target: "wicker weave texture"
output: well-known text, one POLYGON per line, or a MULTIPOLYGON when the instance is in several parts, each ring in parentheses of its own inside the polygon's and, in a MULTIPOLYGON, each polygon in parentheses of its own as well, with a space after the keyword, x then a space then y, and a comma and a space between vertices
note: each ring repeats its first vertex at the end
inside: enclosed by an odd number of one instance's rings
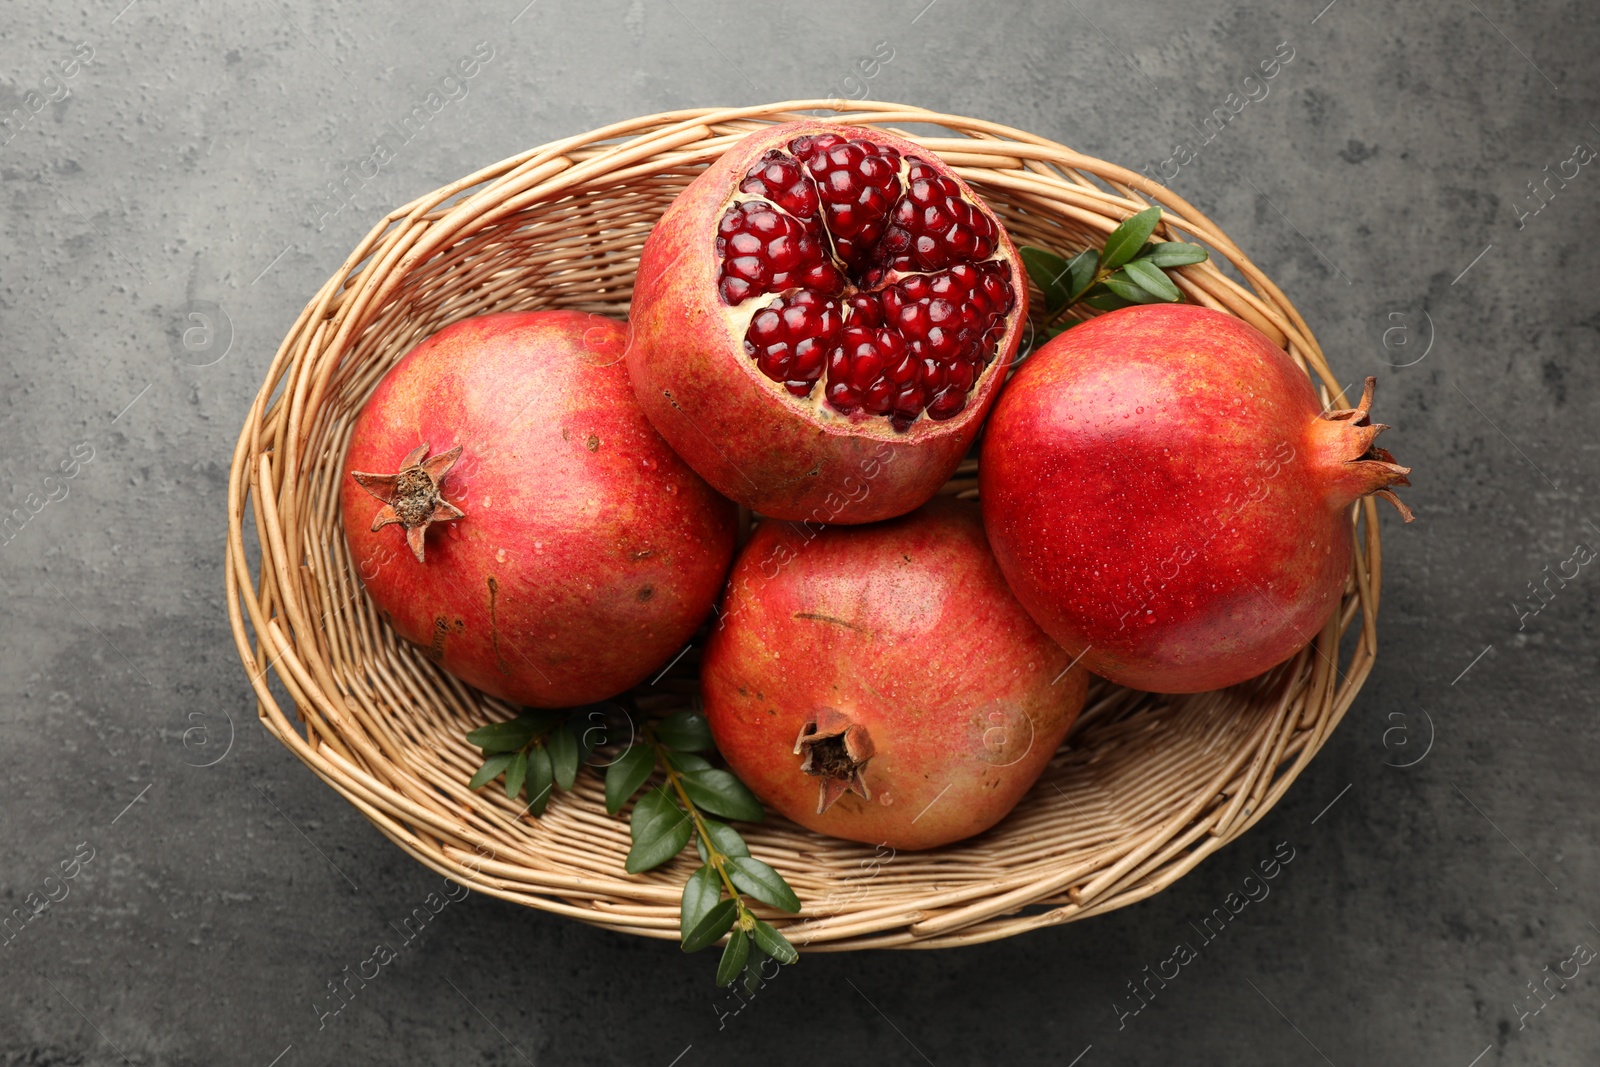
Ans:
MULTIPOLYGON (((831 110, 838 101, 810 100, 739 109, 702 109, 642 117, 548 144, 480 171, 389 213, 302 311, 277 353, 241 433, 230 472, 226 581, 232 629, 266 729, 413 857, 471 889, 647 937, 676 938, 680 889, 694 862, 692 852, 641 877, 623 873, 630 840, 625 819, 606 816, 599 775, 585 774, 536 821, 496 789, 467 790, 479 754, 463 737, 473 727, 514 716, 516 710, 461 685, 387 630, 365 594, 339 528, 337 483, 351 422, 378 379, 417 341, 475 313, 561 307, 626 317, 639 250, 655 219, 702 168, 753 128, 831 110), (286 708, 267 685, 273 671, 294 705, 286 708)), ((1182 697, 1154 696, 1098 682, 1068 742, 1011 817, 978 838, 932 851, 899 854, 811 834, 775 816, 745 832, 753 854, 778 868, 806 905, 798 918, 756 907, 804 951, 875 947, 938 947, 981 942, 1122 907, 1158 892, 1257 821, 1283 794, 1335 727, 1372 668, 1381 561, 1374 504, 1369 498, 1353 508, 1357 550, 1340 609, 1305 651, 1257 680, 1228 690, 1182 697)), ((1182 199, 1131 172, 1009 127, 890 103, 853 102, 839 120, 892 128, 947 160, 994 208, 1017 241, 1067 253, 1098 243, 1129 214, 1158 202, 1165 212, 1157 239, 1203 242, 1213 259, 1172 272, 1186 300, 1244 318, 1286 349, 1334 406, 1348 406, 1307 326, 1282 294, 1215 225, 1182 199)), ((657 684, 640 688, 640 708, 664 714, 696 699, 693 650, 657 684)), ((976 461, 968 460, 944 491, 975 495, 976 461)))

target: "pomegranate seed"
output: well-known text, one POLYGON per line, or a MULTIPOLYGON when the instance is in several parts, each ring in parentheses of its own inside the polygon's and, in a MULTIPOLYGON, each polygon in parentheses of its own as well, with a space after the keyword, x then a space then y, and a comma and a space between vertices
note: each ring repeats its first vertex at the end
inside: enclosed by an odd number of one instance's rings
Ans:
POLYGON ((808 396, 825 376, 824 401, 837 412, 886 416, 902 432, 924 412, 937 421, 959 415, 976 380, 993 360, 1016 302, 1009 266, 992 260, 998 228, 963 192, 959 184, 916 157, 902 157, 894 148, 827 133, 796 138, 784 150, 772 149, 747 171, 739 190, 758 199, 731 204, 718 225, 719 290, 730 306, 767 293, 777 296, 751 318, 744 347, 761 372, 795 396, 808 396))
POLYGON ((966 390, 952 386, 940 392, 928 406, 927 411, 930 418, 936 420, 945 420, 957 414, 965 407, 966 399, 966 390))
POLYGON ((884 320, 883 309, 879 294, 871 292, 862 292, 850 295, 846 301, 850 321, 856 325, 874 327, 882 325, 884 320))

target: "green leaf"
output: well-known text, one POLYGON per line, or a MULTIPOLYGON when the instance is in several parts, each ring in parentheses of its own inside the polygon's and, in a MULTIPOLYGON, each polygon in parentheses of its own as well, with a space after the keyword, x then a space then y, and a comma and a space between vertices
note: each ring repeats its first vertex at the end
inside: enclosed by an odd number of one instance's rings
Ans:
POLYGON ((1069 291, 1063 280, 1070 282, 1068 263, 1059 256, 1046 250, 1031 246, 1023 246, 1020 251, 1028 276, 1039 288, 1044 295, 1046 312, 1053 312, 1066 305, 1070 300, 1069 291))
POLYGON ((525 747, 535 736, 530 722, 520 718, 510 721, 491 724, 476 729, 465 735, 468 742, 483 750, 485 754, 512 752, 525 747))
POLYGON ((526 751, 519 751, 514 756, 505 773, 504 787, 507 798, 515 800, 521 792, 528 769, 528 755, 526 751))
POLYGON ((655 724, 654 731, 658 740, 668 748, 680 751, 695 752, 709 750, 715 746, 706 718, 697 712, 679 711, 668 716, 655 724))
POLYGON ((550 731, 542 745, 549 754, 552 765, 554 780, 561 790, 570 790, 574 784, 581 757, 577 741, 569 730, 563 728, 550 731))
POLYGON ((730 898, 722 900, 711 908, 682 939, 682 949, 686 952, 697 952, 713 944, 733 926, 737 913, 737 902, 730 898))
POLYGON ((549 755, 543 745, 535 745, 529 751, 528 776, 525 786, 526 794, 529 804, 528 811, 535 817, 542 816, 548 805, 553 789, 552 767, 549 755))
POLYGON ((696 806, 726 818, 759 823, 764 817, 764 810, 759 800, 730 772, 718 769, 707 769, 687 772, 681 775, 682 783, 689 798, 696 806))
POLYGON ((690 933, 720 901, 723 886, 716 870, 708 865, 699 868, 686 882, 682 897, 680 916, 680 936, 686 941, 690 933))
POLYGON ((1101 265, 1108 270, 1120 268, 1135 256, 1149 238, 1160 219, 1161 211, 1160 207, 1152 207, 1131 216, 1117 227, 1107 238, 1101 258, 1101 265))
POLYGON ((1123 268, 1123 272, 1143 289, 1167 302, 1178 302, 1181 298, 1181 292, 1159 267, 1152 265, 1145 260, 1136 260, 1129 263, 1123 268))
POLYGON ((753 952, 756 958, 748 963, 743 973, 742 984, 747 994, 753 997, 759 988, 765 985, 765 980, 761 974, 760 961, 759 955, 753 952))
MULTIPOLYGON (((710 818, 703 818, 702 821, 716 849, 725 857, 749 857, 748 847, 739 833, 729 825, 710 818)), ((709 862, 709 854, 704 844, 696 834, 696 847, 703 862, 709 862)))
POLYGON ((1208 252, 1204 247, 1198 244, 1183 242, 1164 242, 1154 244, 1151 249, 1139 258, 1163 269, 1200 263, 1208 260, 1208 252))
POLYGON ((1082 298, 1082 303, 1097 310, 1109 311, 1131 306, 1133 302, 1124 299, 1104 286, 1097 286, 1082 298))
POLYGON ((1069 303, 1079 300, 1093 283, 1094 278, 1099 266, 1099 251, 1092 248, 1079 253, 1070 261, 1071 285, 1069 292, 1069 303))
POLYGON ((734 931, 722 954, 716 973, 716 984, 720 987, 730 986, 743 970, 749 954, 749 939, 743 929, 734 931))
POLYGON ((799 956, 797 951, 781 932, 765 921, 757 920, 751 934, 757 947, 768 956, 782 964, 791 964, 797 962, 799 956))
POLYGON ((515 754, 509 752, 489 756, 469 782, 469 788, 475 790, 482 787, 504 772, 514 759, 515 754))
POLYGON ((703 757, 693 753, 674 752, 669 750, 665 754, 667 762, 680 773, 710 769, 713 765, 703 757))
POLYGON ((608 767, 605 781, 607 814, 616 815, 638 789, 647 781, 655 767, 654 751, 650 746, 639 744, 625 752, 608 767))
POLYGON ((787 912, 794 913, 800 911, 801 903, 787 883, 777 871, 762 861, 747 856, 728 859, 727 867, 729 875, 735 886, 755 899, 787 912))
POLYGON ((665 863, 678 854, 689 841, 694 827, 689 816, 658 787, 643 795, 635 806, 630 823, 633 844, 625 864, 625 870, 631 874, 641 873, 665 863))
POLYGON ((1126 271, 1119 271, 1106 278, 1104 284, 1115 295, 1132 304, 1145 304, 1165 302, 1163 299, 1149 292, 1127 275, 1126 271))

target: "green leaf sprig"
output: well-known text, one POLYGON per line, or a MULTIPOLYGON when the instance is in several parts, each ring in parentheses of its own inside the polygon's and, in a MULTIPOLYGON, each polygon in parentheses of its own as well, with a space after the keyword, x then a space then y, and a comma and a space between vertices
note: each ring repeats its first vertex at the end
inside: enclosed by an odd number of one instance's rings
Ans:
POLYGON ((554 789, 571 790, 580 765, 589 754, 591 730, 583 730, 583 717, 564 711, 525 711, 515 719, 478 728, 467 734, 467 740, 482 750, 485 760, 468 785, 476 791, 503 775, 505 795, 512 800, 525 793, 528 801, 527 813, 542 817, 554 789))
POLYGON ((1020 253, 1028 273, 1044 295, 1046 316, 1042 328, 1047 339, 1074 325, 1063 319, 1069 309, 1079 302, 1097 310, 1107 311, 1139 304, 1179 302, 1182 293, 1164 271, 1171 268, 1203 262, 1209 257, 1205 247, 1187 242, 1148 242, 1161 216, 1161 208, 1154 206, 1129 217, 1109 235, 1102 249, 1089 248, 1068 259, 1034 246, 1022 246, 1020 253))
POLYGON ((696 952, 710 946, 731 931, 716 971, 717 986, 729 986, 751 965, 768 956, 783 965, 797 961, 798 952, 774 926, 756 917, 744 901, 744 895, 788 913, 799 912, 800 900, 775 868, 751 856, 744 840, 732 826, 709 816, 759 823, 765 814, 759 801, 732 773, 715 767, 700 754, 715 747, 705 718, 696 712, 681 711, 643 727, 639 741, 608 767, 605 784, 607 810, 616 815, 659 767, 665 779, 645 792, 634 805, 630 823, 632 846, 625 865, 628 873, 641 873, 671 860, 693 839, 702 863, 684 885, 679 929, 684 952, 696 952))

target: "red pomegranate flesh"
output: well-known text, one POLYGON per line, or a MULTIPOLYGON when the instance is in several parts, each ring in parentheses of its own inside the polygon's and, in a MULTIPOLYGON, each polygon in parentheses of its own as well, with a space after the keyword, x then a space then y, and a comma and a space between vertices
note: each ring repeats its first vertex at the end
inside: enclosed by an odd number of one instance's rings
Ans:
POLYGON ((628 364, 642 407, 674 448, 719 491, 764 514, 784 519, 856 524, 905 513, 932 496, 964 456, 1015 352, 1026 316, 1026 295, 1013 246, 995 215, 944 163, 912 142, 880 130, 800 121, 756 132, 735 145, 678 196, 650 234, 642 253, 631 307, 628 364))
POLYGON ((928 848, 971 836, 1001 820, 1034 783, 1083 707, 1088 675, 1032 621, 1010 592, 988 547, 976 506, 942 496, 906 516, 870 526, 830 526, 815 532, 775 519, 761 523, 737 560, 701 667, 704 708, 719 750, 732 768, 767 804, 804 827, 840 837, 902 849, 928 848))
POLYGON ((545 707, 571 706, 610 697, 637 683, 683 646, 710 609, 732 556, 737 511, 673 454, 638 408, 622 362, 626 329, 612 320, 575 311, 489 314, 457 322, 417 345, 382 378, 353 427, 340 489, 343 525, 356 568, 371 598, 395 630, 447 670, 483 691, 516 703, 545 707))
POLYGON ((1376 492, 1413 518, 1389 487, 1409 484, 1407 469, 1373 441, 1387 427, 1371 422, 1372 377, 1357 408, 1325 412, 1307 377, 1278 345, 1238 318, 1191 305, 1146 305, 1112 312, 1075 327, 1041 348, 1013 378, 988 424, 981 457, 980 484, 985 527, 1010 587, 1042 627, 1092 671, 1129 688, 1175 693, 1211 690, 1247 680, 1286 660, 1314 638, 1337 607, 1351 569, 1353 501, 1376 492))

